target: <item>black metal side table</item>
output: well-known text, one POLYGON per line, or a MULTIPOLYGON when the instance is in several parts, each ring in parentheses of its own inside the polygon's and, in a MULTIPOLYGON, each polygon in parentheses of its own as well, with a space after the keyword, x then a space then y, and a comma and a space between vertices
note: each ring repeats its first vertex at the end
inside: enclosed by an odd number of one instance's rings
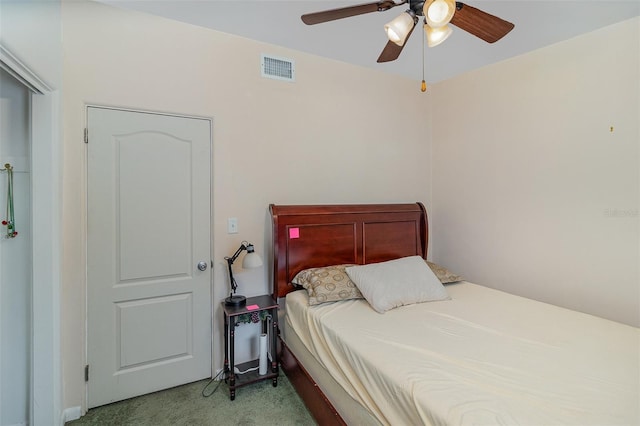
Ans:
POLYGON ((235 400, 236 388, 267 379, 272 379, 272 385, 276 387, 279 374, 279 367, 277 349, 277 318, 278 304, 270 294, 247 298, 245 306, 227 306, 223 300, 222 304, 224 319, 224 368, 225 380, 228 384, 230 391, 230 399, 235 400), (257 315, 262 324, 262 332, 268 335, 267 351, 271 356, 271 361, 266 374, 260 375, 258 370, 259 358, 235 366, 235 328, 247 316, 257 315), (252 370, 242 374, 236 374, 236 368, 241 371, 252 370))

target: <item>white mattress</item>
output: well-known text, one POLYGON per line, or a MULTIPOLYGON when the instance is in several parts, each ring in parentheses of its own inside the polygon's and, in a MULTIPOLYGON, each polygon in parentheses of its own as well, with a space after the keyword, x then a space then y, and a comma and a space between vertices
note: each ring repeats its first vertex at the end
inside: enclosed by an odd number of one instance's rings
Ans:
POLYGON ((309 307, 306 292, 298 291, 288 294, 286 301, 287 320, 305 346, 352 398, 368 408, 381 423, 397 425, 433 424, 614 425, 640 425, 640 329, 468 283, 462 283, 446 286, 451 300, 410 305, 379 314, 364 300, 338 302, 309 307))

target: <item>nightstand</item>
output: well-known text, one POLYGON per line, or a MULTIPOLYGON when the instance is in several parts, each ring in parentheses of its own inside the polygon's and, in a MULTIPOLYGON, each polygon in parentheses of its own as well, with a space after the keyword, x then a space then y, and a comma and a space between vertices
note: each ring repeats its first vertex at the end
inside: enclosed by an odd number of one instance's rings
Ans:
POLYGON ((230 399, 234 401, 236 389, 242 386, 263 380, 272 379, 272 383, 275 388, 279 374, 277 347, 277 316, 278 304, 269 294, 247 298, 245 306, 227 306, 224 301, 221 303, 224 317, 224 368, 225 380, 228 384, 230 392, 230 399), (235 366, 235 329, 237 325, 246 322, 252 322, 252 316, 262 322, 262 333, 267 333, 267 352, 271 354, 271 361, 267 366, 267 373, 261 376, 258 370, 259 358, 235 366), (235 373, 236 368, 240 371, 256 369, 243 374, 235 373))

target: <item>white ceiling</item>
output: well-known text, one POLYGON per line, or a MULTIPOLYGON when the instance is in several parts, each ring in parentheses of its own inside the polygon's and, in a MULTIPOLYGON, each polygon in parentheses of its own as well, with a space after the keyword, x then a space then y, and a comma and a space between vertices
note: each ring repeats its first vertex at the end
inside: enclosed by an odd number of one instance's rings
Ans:
MULTIPOLYGON (((303 24, 299 17, 303 14, 368 2, 365 0, 301 0, 297 1, 265 0, 97 0, 103 3, 153 14, 329 58, 407 77, 418 81, 422 79, 422 31, 415 30, 397 61, 378 65, 376 60, 387 41, 383 25, 401 13, 407 7, 399 6, 385 12, 377 12, 310 26, 303 24)), ((640 15, 640 0, 467 0, 465 3, 516 24, 514 30, 495 44, 489 44, 455 27, 452 36, 439 46, 427 49, 425 53, 426 81, 431 83, 443 80, 458 74, 496 62, 640 15)))

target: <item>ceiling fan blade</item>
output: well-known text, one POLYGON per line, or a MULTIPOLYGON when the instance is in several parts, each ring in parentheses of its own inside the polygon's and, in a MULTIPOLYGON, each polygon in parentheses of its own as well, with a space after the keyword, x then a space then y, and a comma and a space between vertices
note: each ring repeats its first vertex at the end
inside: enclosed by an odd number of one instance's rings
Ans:
POLYGON ((398 58, 404 46, 399 46, 392 42, 388 41, 380 55, 377 60, 378 63, 390 62, 398 58))
POLYGON ((514 28, 514 24, 478 9, 456 1, 456 10, 451 21, 452 24, 476 36, 489 43, 494 43, 502 38, 514 28))
POLYGON ((396 44, 389 40, 386 45, 377 60, 378 63, 381 63, 393 61, 397 59, 402 51, 413 31, 417 25, 415 25, 410 31, 405 39, 405 43, 401 46, 396 44))
POLYGON ((359 15, 374 12, 379 12, 388 10, 399 5, 407 2, 397 3, 391 0, 384 0, 376 2, 357 5, 306 14, 301 16, 302 21, 307 25, 311 25, 359 15))

